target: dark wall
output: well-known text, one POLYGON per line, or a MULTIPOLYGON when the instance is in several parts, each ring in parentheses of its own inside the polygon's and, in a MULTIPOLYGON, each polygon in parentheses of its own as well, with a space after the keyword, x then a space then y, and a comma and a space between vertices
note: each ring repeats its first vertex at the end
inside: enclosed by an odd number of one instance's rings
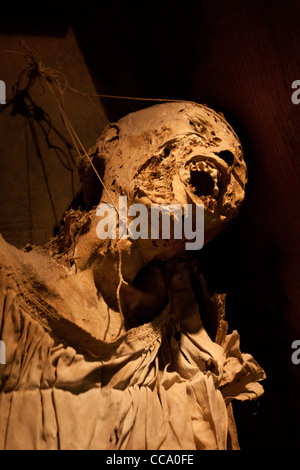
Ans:
MULTIPOLYGON (((0 105, 0 232, 8 242, 18 247, 22 247, 29 243, 42 245, 46 243, 60 224, 64 214, 73 201, 77 202, 81 186, 76 166, 77 153, 71 137, 67 131, 57 104, 46 83, 40 77, 36 78, 26 94, 26 88, 29 81, 29 55, 31 51, 39 56, 43 67, 55 69, 62 74, 59 78, 62 82, 65 76, 73 88, 91 93, 97 93, 90 73, 73 31, 68 25, 64 29, 60 23, 49 23, 51 17, 37 21, 24 9, 20 16, 6 15, 7 21, 0 26, 0 76, 6 85, 6 97, 7 105, 0 105), (15 90, 20 76, 19 91, 15 90), (17 25, 10 24, 15 19, 17 25), (20 45, 20 41, 24 42, 25 46, 20 45)), ((63 101, 65 110, 72 125, 86 149, 92 145, 108 121, 99 98, 93 98, 92 103, 83 96, 67 88, 63 92, 63 101)))
MULTIPOLYGON (((246 200, 239 217, 198 255, 211 291, 227 292, 227 318, 231 328, 240 331, 242 351, 251 353, 266 370, 265 393, 259 404, 236 406, 236 415, 242 449, 292 449, 300 446, 300 367, 291 363, 291 342, 300 338, 299 300, 300 286, 299 266, 300 258, 300 168, 299 164, 300 142, 300 107, 291 102, 292 82, 300 78, 300 4, 295 0, 288 0, 284 2, 239 0, 184 1, 138 2, 112 0, 108 2, 90 2, 60 12, 60 30, 51 34, 64 34, 65 24, 72 28, 98 93, 155 98, 186 99, 203 103, 223 113, 242 140, 249 172, 246 200)), ((124 114, 155 103, 102 98, 102 102, 109 120, 116 120, 124 114)), ((35 21, 14 23, 12 19, 5 34, 37 28, 35 21)), ((42 34, 41 23, 36 34, 42 34)), ((50 27, 44 18, 44 28, 50 27)), ((29 16, 27 4, 25 13, 29 16)))

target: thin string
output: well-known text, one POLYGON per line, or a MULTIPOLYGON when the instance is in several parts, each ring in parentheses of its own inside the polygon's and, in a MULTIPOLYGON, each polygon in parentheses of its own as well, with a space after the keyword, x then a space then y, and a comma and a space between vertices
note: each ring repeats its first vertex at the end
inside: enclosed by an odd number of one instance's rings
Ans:
MULTIPOLYGON (((107 194, 120 218, 119 211, 115 204, 109 191, 106 187, 104 183, 82 143, 78 135, 72 125, 63 107, 62 98, 66 88, 87 97, 100 97, 116 99, 136 100, 143 101, 155 101, 160 102, 171 101, 176 102, 184 100, 144 98, 99 94, 92 94, 84 93, 68 85, 66 76, 62 73, 53 69, 43 67, 41 62, 36 53, 33 53, 21 40, 21 45, 26 51, 25 58, 30 66, 26 69, 29 73, 29 80, 26 89, 32 84, 37 76, 42 77, 55 100, 63 120, 72 140, 74 146, 80 158, 80 147, 88 160, 93 170, 107 194), (60 96, 59 100, 50 83, 56 88, 60 96), (62 82, 58 79, 62 77, 62 82)), ((119 282, 116 293, 119 311, 121 315, 121 323, 119 333, 120 334, 124 326, 124 317, 120 295, 120 290, 123 283, 128 284, 124 279, 122 273, 122 258, 120 248, 121 247, 117 246, 119 262, 118 267, 119 282)), ((138 243, 137 247, 144 265, 146 264, 138 243)), ((109 327, 109 323, 105 335, 105 337, 109 327)), ((21 74, 20 78, 25 71, 25 69, 21 74)), ((15 51, 5 51, 8 52, 17 52, 15 51)), ((19 80, 18 87, 19 89, 19 80)))
POLYGON ((107 303, 107 315, 108 317, 106 330, 104 334, 104 342, 106 339, 106 337, 109 330, 110 324, 110 309, 107 303))
MULTIPOLYGON (((47 86, 54 97, 66 126, 67 129, 72 139, 75 148, 79 156, 81 156, 78 146, 81 148, 85 156, 88 160, 91 166, 113 205, 119 216, 119 212, 114 202, 110 193, 104 183, 78 136, 67 116, 63 107, 61 100, 65 92, 66 88, 88 98, 91 97, 101 97, 115 99, 133 100, 159 102, 184 102, 185 100, 154 98, 145 98, 124 96, 104 94, 98 94, 84 93, 69 85, 66 76, 61 72, 51 68, 44 67, 36 52, 31 51, 22 39, 20 42, 21 47, 26 51, 25 58, 27 61, 29 66, 27 70, 30 74, 30 81, 27 87, 34 81, 33 77, 40 76, 43 78, 47 86), (60 96, 60 100, 59 101, 49 82, 54 84, 60 96)), ((19 51, 15 51, 3 50, 4 52, 23 54, 19 51)), ((26 68, 21 74, 26 71, 26 68)))
POLYGON ((117 289, 116 296, 117 294, 117 299, 119 311, 121 314, 121 323, 118 335, 119 336, 124 326, 124 315, 121 303, 120 292, 121 287, 123 283, 127 285, 129 284, 124 280, 122 273, 122 257, 121 252, 119 246, 117 246, 119 258, 118 268, 119 282, 117 289))
MULTIPOLYGON (((88 159, 99 180, 109 197, 119 216, 120 217, 119 211, 116 206, 111 196, 102 179, 96 169, 91 159, 87 153, 77 134, 69 120, 66 114, 62 104, 58 99, 52 87, 44 75, 43 77, 58 106, 59 110, 66 125, 67 129, 70 134, 75 147, 78 154, 80 155, 77 143, 79 144, 85 155, 88 159)), ((121 302, 120 291, 122 284, 129 284, 123 279, 122 268, 122 257, 120 248, 117 244, 118 256, 118 271, 119 281, 116 294, 118 306, 119 311, 121 315, 121 322, 118 334, 118 336, 120 335, 122 330, 124 327, 124 315, 122 306, 121 302)), ((137 244, 137 248, 139 252, 144 265, 146 264, 142 253, 140 249, 139 245, 135 239, 135 241, 137 244)), ((106 336, 109 327, 109 323, 105 335, 106 336)), ((58 89, 59 92, 62 96, 62 93, 60 93, 60 89, 58 89)))
POLYGON ((77 89, 72 87, 66 83, 65 82, 65 87, 74 92, 80 94, 84 96, 97 97, 101 97, 115 99, 135 100, 142 101, 163 102, 186 102, 186 100, 177 99, 163 98, 146 98, 130 96, 117 95, 103 94, 94 94, 83 92, 77 89))
POLYGON ((88 160, 96 175, 111 201, 119 216, 119 211, 114 202, 112 198, 110 193, 106 187, 104 183, 87 152, 84 147, 81 141, 69 120, 62 106, 49 83, 49 81, 44 77, 43 77, 57 104, 59 108, 61 114, 66 125, 68 131, 71 137, 77 152, 80 157, 80 153, 77 143, 80 146, 85 156, 88 160))
MULTIPOLYGON (((140 101, 163 102, 186 102, 186 100, 179 99, 163 98, 148 98, 132 96, 128 96, 107 94, 100 94, 83 92, 73 87, 68 84, 66 76, 61 72, 51 68, 47 68, 43 67, 41 62, 38 58, 36 53, 32 52, 26 45, 24 41, 20 41, 21 47, 26 50, 26 54, 25 58, 28 62, 30 66, 27 70, 29 71, 37 68, 42 75, 44 73, 53 79, 56 75, 55 81, 57 86, 63 94, 66 88, 74 92, 86 97, 99 97, 113 99, 135 100, 140 101), (62 77, 62 82, 58 81, 58 76, 62 77)), ((2 50, 2 52, 12 53, 19 54, 24 54, 20 51, 2 50)), ((104 115, 103 111, 101 114, 104 115)), ((98 111, 100 109, 97 107, 98 111)))
POLYGON ((30 165, 29 160, 29 150, 28 135, 27 124, 27 120, 25 117, 24 121, 25 131, 25 143, 26 163, 26 172, 27 182, 28 202, 28 209, 29 221, 30 241, 31 245, 33 242, 32 218, 32 207, 31 196, 30 177, 30 173, 29 169, 30 165))
MULTIPOLYGON (((43 76, 44 79, 56 102, 58 106, 64 121, 66 124, 67 129, 70 134, 75 147, 77 151, 78 155, 80 155, 79 149, 75 139, 76 138, 78 143, 82 149, 85 155, 88 159, 93 169, 99 180, 109 197, 120 219, 120 213, 113 200, 109 191, 106 187, 104 183, 87 152, 86 151, 77 134, 69 120, 62 105, 55 94, 52 87, 50 85, 48 80, 43 76)), ((137 240, 135 240, 136 245, 139 252, 144 265, 146 264, 143 254, 141 251, 139 244, 137 240)), ((60 92, 60 89, 57 90, 60 92)))
MULTIPOLYGON (((29 66, 27 70, 30 74, 30 78, 27 87, 34 81, 34 76, 41 76, 52 94, 57 104, 68 131, 71 137, 76 150, 79 156, 81 156, 78 146, 81 148, 85 156, 88 160, 96 175, 107 194, 119 216, 119 212, 114 202, 110 193, 104 183, 82 143, 67 116, 62 104, 54 92, 52 87, 49 82, 53 83, 57 89, 61 99, 68 85, 66 76, 62 73, 54 69, 44 67, 41 61, 35 52, 31 51, 26 45, 24 41, 20 40, 21 47, 26 51, 25 58, 27 61, 29 66), (59 78, 63 79, 61 82, 59 78)), ((5 50, 5 52, 18 53, 18 51, 11 51, 5 50)), ((25 70, 20 74, 22 75, 25 70)))

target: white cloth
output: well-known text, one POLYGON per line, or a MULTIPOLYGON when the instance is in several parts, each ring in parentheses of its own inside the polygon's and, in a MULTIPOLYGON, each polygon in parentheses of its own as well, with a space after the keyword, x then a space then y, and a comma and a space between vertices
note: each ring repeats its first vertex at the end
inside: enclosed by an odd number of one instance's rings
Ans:
MULTIPOLYGON (((227 414, 228 404, 233 399, 249 399, 259 397, 264 391, 258 382, 264 378, 264 372, 251 356, 240 352, 238 332, 225 335, 220 345, 213 342, 203 328, 196 334, 188 334, 178 328, 168 306, 163 313, 152 322, 131 330, 107 349, 103 342, 103 358, 100 352, 96 358, 87 353, 81 354, 71 345, 50 332, 27 312, 17 290, 2 276, 0 283, 0 337, 6 344, 6 365, 0 365, 0 449, 92 449, 163 450, 228 449, 228 433, 231 421, 227 414)), ((97 350, 101 351, 101 341, 97 350)), ((237 442, 231 446, 238 448, 237 442)))

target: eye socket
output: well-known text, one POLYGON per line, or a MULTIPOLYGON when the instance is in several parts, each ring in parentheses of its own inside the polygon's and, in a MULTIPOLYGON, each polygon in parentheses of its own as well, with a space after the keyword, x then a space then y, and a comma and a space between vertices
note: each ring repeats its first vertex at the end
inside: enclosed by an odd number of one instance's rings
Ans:
POLYGON ((227 150, 223 150, 218 153, 216 153, 217 156, 222 159, 226 162, 228 166, 232 166, 232 165, 234 161, 234 156, 231 152, 227 150))

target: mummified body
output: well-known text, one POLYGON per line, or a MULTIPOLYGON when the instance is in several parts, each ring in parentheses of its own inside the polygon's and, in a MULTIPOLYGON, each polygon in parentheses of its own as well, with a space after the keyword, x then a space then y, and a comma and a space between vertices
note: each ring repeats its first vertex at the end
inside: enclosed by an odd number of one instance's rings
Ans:
MULTIPOLYGON (((0 366, 1 389, 0 402, 0 447, 6 449, 228 449, 239 448, 230 404, 233 399, 255 399, 264 392, 259 382, 265 377, 264 372, 250 355, 240 353, 238 332, 227 333, 224 295, 209 296, 199 267, 190 255, 185 254, 185 239, 122 239, 100 240, 96 233, 97 219, 94 208, 84 213, 73 211, 67 212, 61 233, 44 248, 34 247, 18 250, 1 240, 1 339, 6 342, 7 364, 0 366)), ((139 202, 149 207, 153 204, 205 204, 205 243, 209 242, 237 214, 245 194, 246 168, 238 138, 222 116, 203 106, 187 102, 161 104, 129 115, 117 123, 108 125, 91 153, 95 169, 105 168, 104 185, 101 201, 117 205, 119 196, 126 195, 129 205, 139 202)), ((84 159, 81 166, 86 206, 95 204, 95 182, 89 161, 84 159)))

